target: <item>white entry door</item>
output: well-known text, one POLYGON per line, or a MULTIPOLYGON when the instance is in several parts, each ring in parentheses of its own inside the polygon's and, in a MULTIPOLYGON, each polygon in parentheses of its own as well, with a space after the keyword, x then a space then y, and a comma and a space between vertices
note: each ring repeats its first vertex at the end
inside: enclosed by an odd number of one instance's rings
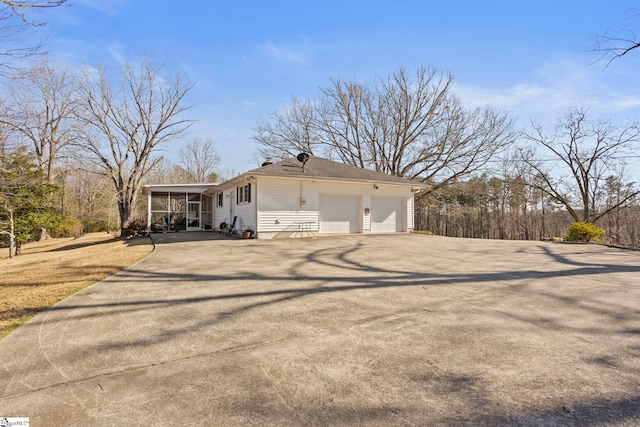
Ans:
POLYGON ((358 196, 342 195, 320 195, 319 204, 319 220, 320 234, 340 234, 357 233, 361 232, 360 219, 360 205, 358 196))
POLYGON ((189 201, 187 204, 187 231, 193 231, 200 230, 200 226, 201 212, 200 213, 201 203, 199 202, 195 202, 189 201))

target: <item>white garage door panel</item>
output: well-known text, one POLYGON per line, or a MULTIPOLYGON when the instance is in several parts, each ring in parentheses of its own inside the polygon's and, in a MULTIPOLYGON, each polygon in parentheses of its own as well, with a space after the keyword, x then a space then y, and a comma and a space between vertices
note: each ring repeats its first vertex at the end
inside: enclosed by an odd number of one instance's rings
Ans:
POLYGON ((357 196, 337 196, 321 195, 319 202, 319 212, 320 234, 339 234, 356 233, 360 232, 359 227, 359 204, 357 196))
POLYGON ((371 230, 376 233, 391 232, 399 232, 404 231, 403 208, 403 199, 399 198, 386 198, 374 197, 372 198, 371 217, 371 230))

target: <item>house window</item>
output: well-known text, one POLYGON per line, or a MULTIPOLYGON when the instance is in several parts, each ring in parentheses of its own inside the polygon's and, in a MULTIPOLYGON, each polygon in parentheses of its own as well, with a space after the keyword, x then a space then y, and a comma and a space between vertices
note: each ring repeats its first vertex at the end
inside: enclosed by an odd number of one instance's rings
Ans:
POLYGON ((250 203, 251 201, 251 184, 249 183, 248 185, 242 186, 236 188, 236 199, 238 204, 250 203))
POLYGON ((224 201, 223 193, 217 193, 216 198, 216 207, 223 207, 223 199, 224 201))

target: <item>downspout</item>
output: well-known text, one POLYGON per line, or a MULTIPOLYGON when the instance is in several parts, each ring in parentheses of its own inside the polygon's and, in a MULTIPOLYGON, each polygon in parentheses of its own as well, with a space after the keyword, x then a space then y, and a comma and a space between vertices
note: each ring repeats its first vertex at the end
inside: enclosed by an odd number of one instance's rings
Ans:
POLYGON ((152 194, 152 190, 149 190, 149 192, 147 196, 148 200, 147 213, 147 232, 151 233, 151 210, 152 194))
POLYGON ((254 185, 252 185, 252 192, 255 194, 252 194, 252 200, 254 200, 255 220, 255 238, 259 240, 259 232, 260 226, 259 228, 260 223, 259 208, 258 204, 259 200, 258 183, 258 179, 256 179, 254 185))

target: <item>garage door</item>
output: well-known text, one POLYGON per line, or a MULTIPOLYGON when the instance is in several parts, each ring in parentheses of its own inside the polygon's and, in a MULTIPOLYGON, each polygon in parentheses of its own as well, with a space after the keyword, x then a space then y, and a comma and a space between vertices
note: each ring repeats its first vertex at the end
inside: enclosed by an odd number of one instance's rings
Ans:
POLYGON ((359 208, 359 201, 358 196, 347 196, 321 195, 319 201, 319 216, 320 234, 337 234, 360 233, 359 208))
POLYGON ((404 203, 402 198, 397 198, 373 197, 372 199, 371 214, 371 229, 373 233, 396 232, 400 232, 405 230, 404 223, 404 211, 403 207, 404 203))

